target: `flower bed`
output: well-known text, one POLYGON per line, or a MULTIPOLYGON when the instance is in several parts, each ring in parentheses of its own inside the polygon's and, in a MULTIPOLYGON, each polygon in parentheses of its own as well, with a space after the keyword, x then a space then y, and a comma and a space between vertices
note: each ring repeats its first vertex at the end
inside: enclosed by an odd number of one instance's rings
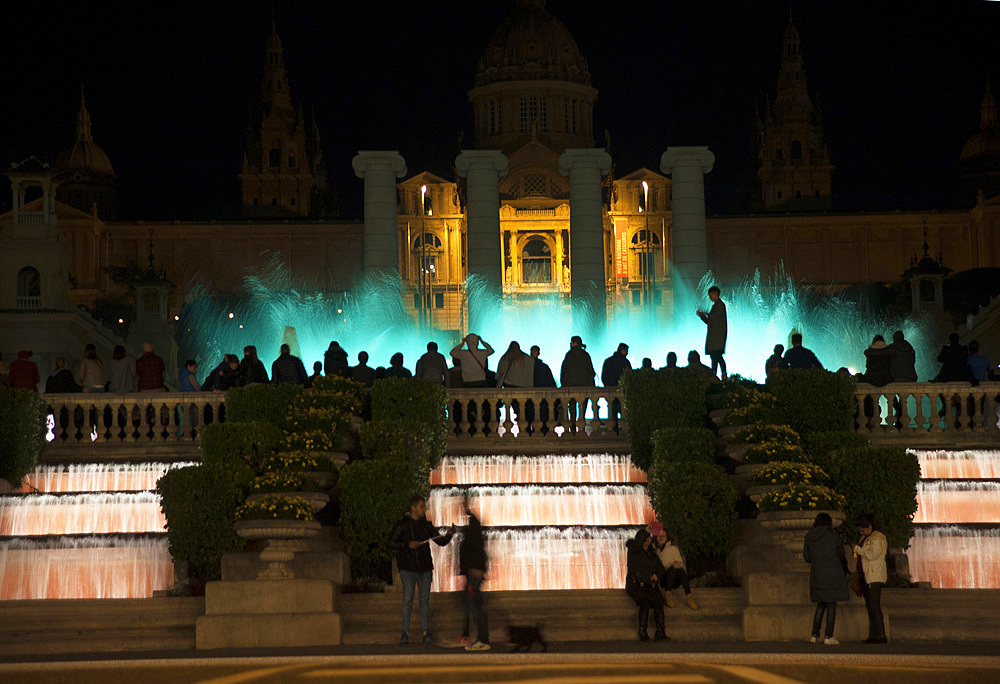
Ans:
POLYGON ((732 439, 734 443, 758 444, 767 442, 782 443, 791 446, 800 446, 800 435, 787 425, 774 424, 754 423, 743 428, 736 432, 732 439))
POLYGON ((249 489, 253 494, 263 494, 279 492, 314 491, 318 491, 319 487, 314 480, 302 477, 298 472, 287 470, 271 470, 255 478, 250 484, 249 489))
POLYGON ((296 520, 311 521, 314 516, 314 510, 309 501, 302 497, 276 494, 259 500, 249 500, 240 505, 236 512, 235 517, 237 521, 256 520, 296 520))
POLYGON ((268 473, 277 471, 336 472, 337 466, 333 460, 324 455, 305 451, 299 450, 276 453, 263 460, 261 466, 261 473, 268 473))
POLYGON ((818 485, 796 484, 784 489, 767 493, 763 495, 757 505, 759 512, 819 510, 843 510, 846 504, 845 498, 827 487, 818 485))
POLYGON ((748 445, 742 450, 741 458, 742 464, 751 464, 770 463, 778 461, 801 462, 806 462, 806 456, 800 447, 777 442, 764 442, 766 443, 748 445))
POLYGON ((826 473, 818 466, 808 463, 785 461, 775 461, 766 464, 755 472, 752 480, 754 484, 763 486, 772 485, 787 486, 800 484, 817 485, 826 485, 829 479, 826 473))

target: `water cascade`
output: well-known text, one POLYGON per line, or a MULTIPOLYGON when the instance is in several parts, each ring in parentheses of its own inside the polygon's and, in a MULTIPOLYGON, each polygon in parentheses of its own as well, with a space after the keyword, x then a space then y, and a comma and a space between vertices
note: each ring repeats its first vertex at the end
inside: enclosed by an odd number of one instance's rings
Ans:
POLYGON ((919 460, 923 479, 918 486, 918 509, 914 517, 916 530, 907 553, 913 578, 943 588, 1000 588, 1000 451, 920 451, 912 450, 919 460))
POLYGON ((147 598, 156 590, 167 588, 173 583, 173 569, 158 495, 152 491, 158 479, 169 469, 191 464, 157 462, 132 464, 85 464, 62 466, 40 466, 30 473, 17 493, 0 497, 0 535, 8 538, 0 540, 0 600, 52 598, 147 598))
MULTIPOLYGON (((625 543, 638 526, 653 520, 653 512, 643 484, 645 478, 627 456, 608 454, 575 455, 446 457, 431 475, 432 488, 428 501, 428 514, 437 526, 462 525, 467 521, 461 504, 466 493, 485 528, 485 541, 491 564, 487 585, 490 590, 523 590, 619 588, 624 585, 625 543)), ((435 564, 434 591, 454 591, 463 587, 458 565, 458 539, 445 547, 431 546, 435 564)))

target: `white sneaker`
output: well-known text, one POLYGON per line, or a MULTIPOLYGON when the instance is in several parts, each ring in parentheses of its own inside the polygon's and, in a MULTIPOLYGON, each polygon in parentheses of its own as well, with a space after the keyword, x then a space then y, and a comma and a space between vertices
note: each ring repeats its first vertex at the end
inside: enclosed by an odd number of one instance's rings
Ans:
POLYGON ((814 644, 818 642, 819 638, 817 635, 811 635, 809 641, 814 644))
POLYGON ((466 651, 485 651, 491 649, 491 645, 478 640, 464 647, 466 651))
POLYGON ((825 638, 823 643, 826 645, 839 645, 840 642, 834 637, 828 637, 826 638, 825 638))

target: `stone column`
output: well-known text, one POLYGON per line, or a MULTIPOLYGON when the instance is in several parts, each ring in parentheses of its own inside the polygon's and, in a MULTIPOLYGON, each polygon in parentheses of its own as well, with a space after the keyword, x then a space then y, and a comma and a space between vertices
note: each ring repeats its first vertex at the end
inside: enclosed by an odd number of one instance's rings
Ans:
POLYGON ((573 314, 577 325, 602 326, 606 321, 606 281, 602 192, 602 178, 610 171, 611 157, 605 150, 594 148, 567 149, 559 158, 559 171, 570 178, 570 253, 571 291, 573 314))
POLYGON ((661 171, 671 176, 672 200, 674 285, 676 293, 679 283, 692 292, 707 269, 707 249, 704 194, 704 175, 712 170, 715 158, 713 153, 705 146, 669 147, 661 157, 661 171))
POLYGON ((364 180, 364 224, 363 247, 363 271, 365 275, 379 273, 399 275, 397 199, 396 180, 403 177, 407 171, 404 158, 397 151, 359 151, 352 163, 356 175, 364 180))
POLYGON ((467 244, 467 275, 476 279, 482 288, 475 291, 469 302, 469 312, 470 327, 477 326, 484 307, 489 307, 492 302, 499 302, 502 293, 503 271, 504 265, 500 234, 498 181, 508 170, 508 160, 499 150, 467 150, 461 152, 456 159, 456 167, 459 175, 466 178, 467 244))

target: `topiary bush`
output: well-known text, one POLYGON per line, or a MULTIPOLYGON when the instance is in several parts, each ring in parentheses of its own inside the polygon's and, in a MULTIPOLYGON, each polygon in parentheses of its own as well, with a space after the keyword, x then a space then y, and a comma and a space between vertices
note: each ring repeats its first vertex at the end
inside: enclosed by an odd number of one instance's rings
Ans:
POLYGON ((156 490, 161 498, 161 507, 167 520, 167 533, 170 552, 175 561, 186 561, 193 584, 203 585, 204 581, 221 578, 221 560, 224 554, 243 550, 246 542, 233 531, 236 509, 242 503, 244 496, 243 489, 223 466, 204 464, 170 470, 158 480, 156 490))
POLYGON ((226 394, 226 420, 234 422, 266 422, 281 426, 295 400, 305 391, 301 386, 289 383, 272 383, 268 384, 257 384, 229 390, 226 394))
POLYGON ((800 435, 786 425, 772 425, 761 423, 755 423, 742 428, 732 437, 732 442, 738 444, 759 444, 767 442, 786 444, 790 446, 800 446, 800 435))
POLYGON ((15 487, 19 486, 25 476, 36 467, 46 444, 45 438, 47 409, 43 397, 31 389, 12 388, 0 385, 0 478, 7 480, 15 487))
POLYGON ((376 381, 371 391, 373 422, 401 420, 413 425, 420 425, 418 435, 427 443, 430 465, 435 466, 446 450, 448 397, 446 388, 436 383, 422 380, 389 378, 376 381))
POLYGON ((728 426, 745 426, 753 424, 782 424, 784 420, 782 413, 778 408, 774 407, 763 406, 758 404, 752 404, 731 409, 724 417, 724 424, 728 426))
POLYGON ((699 428, 705 426, 707 414, 706 392, 710 379, 704 374, 694 370, 680 369, 639 370, 622 375, 619 385, 622 401, 622 411, 627 422, 633 462, 638 467, 645 470, 651 466, 653 451, 653 433, 658 429, 672 427, 699 428))
POLYGON ((657 518, 678 538, 679 544, 689 556, 726 556, 735 545, 737 533, 737 491, 721 468, 707 463, 666 461, 657 463, 650 469, 647 486, 657 518))
POLYGON ((850 448, 850 449, 870 447, 867 437, 853 431, 824 431, 807 433, 802 436, 801 445, 807 456, 812 462, 821 462, 831 452, 838 449, 850 448))
POLYGON ((850 377, 820 369, 794 369, 773 374, 768 383, 768 388, 777 400, 783 419, 775 422, 788 424, 799 433, 837 430, 849 431, 854 429, 854 415, 857 409, 855 397, 855 383, 850 377))
POLYGON ((864 447, 833 450, 816 461, 829 476, 832 487, 846 498, 845 513, 849 521, 844 527, 844 533, 849 541, 855 541, 858 536, 852 522, 860 513, 871 512, 879 517, 890 546, 906 548, 913 533, 912 519, 917 507, 916 495, 920 474, 919 462, 916 456, 900 448, 881 448, 864 447))
POLYGON ((359 431, 359 438, 364 458, 402 460, 418 468, 429 470, 434 462, 433 444, 422 436, 423 424, 416 420, 398 418, 373 421, 363 424, 359 431))
POLYGON ((659 463, 669 461, 699 461, 709 463, 714 463, 717 450, 716 437, 712 431, 705 428, 662 428, 653 432, 653 463, 659 463))
POLYGON ((283 444, 285 436, 280 428, 267 422, 227 422, 205 425, 200 431, 200 442, 199 447, 203 463, 220 467, 231 473, 234 479, 242 485, 246 484, 261 466, 262 462, 280 448, 283 444))
POLYGON ((777 461, 806 462, 806 455, 800 447, 777 442, 766 442, 759 444, 750 444, 744 448, 741 454, 741 460, 743 464, 756 464, 769 463, 777 461))
POLYGON ((396 523, 409 508, 409 498, 415 494, 426 495, 428 484, 426 474, 417 473, 406 461, 392 459, 359 460, 342 468, 339 479, 342 529, 347 552, 351 561, 353 578, 376 576, 391 582, 390 572, 392 552, 387 545, 389 535, 396 523))

